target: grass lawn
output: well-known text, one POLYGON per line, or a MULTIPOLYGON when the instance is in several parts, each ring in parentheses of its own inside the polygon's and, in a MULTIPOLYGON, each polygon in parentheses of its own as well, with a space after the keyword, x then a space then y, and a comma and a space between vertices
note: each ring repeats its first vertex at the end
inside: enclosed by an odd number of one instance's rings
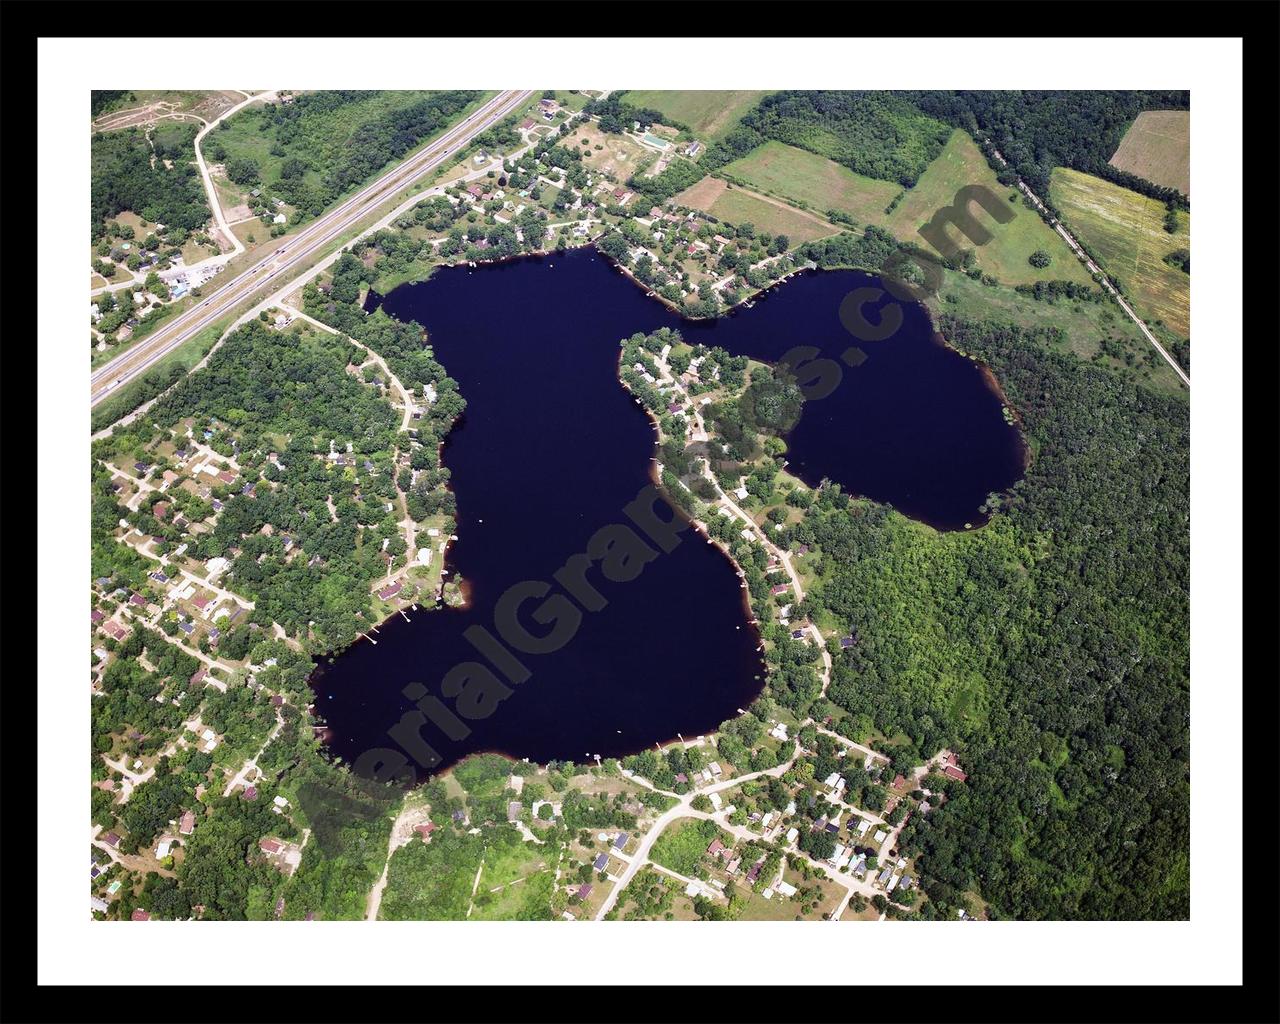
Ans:
POLYGON ((550 909, 554 886, 554 869, 544 868, 506 886, 495 893, 486 887, 485 879, 482 875, 480 888, 476 894, 471 920, 546 920, 552 917, 550 909))
MULTIPOLYGON (((751 893, 750 898, 739 919, 744 920, 778 920, 793 921, 798 915, 803 920, 821 921, 823 913, 832 913, 840 903, 845 893, 844 888, 834 881, 812 877, 806 882, 800 873, 789 867, 784 867, 783 879, 799 889, 816 886, 820 891, 816 898, 817 908, 811 909, 814 899, 803 902, 775 891, 772 897, 767 900, 759 893, 751 893)), ((746 891, 745 885, 739 884, 739 891, 746 891)))
POLYGON ((344 142, 360 125, 376 119, 393 110, 405 108, 432 94, 426 90, 401 91, 370 91, 368 97, 339 107, 322 131, 319 119, 313 118, 308 124, 311 134, 298 140, 284 155, 274 155, 271 151, 275 146, 275 132, 258 130, 265 118, 263 105, 252 105, 232 116, 210 135, 204 146, 207 158, 212 159, 211 153, 220 144, 226 151, 227 159, 248 158, 258 166, 262 183, 270 183, 279 180, 282 165, 289 156, 299 156, 309 165, 303 180, 318 187, 329 168, 339 155, 344 142))
POLYGON ((1124 136, 1110 161, 1111 165, 1159 185, 1175 188, 1189 196, 1190 110, 1167 111, 1145 111, 1139 114, 1124 136))
POLYGON ((927 303, 935 317, 947 312, 964 317, 1002 319, 1027 327, 1050 326, 1061 328, 1065 336, 1059 350, 1083 360, 1096 360, 1158 390, 1169 393, 1186 393, 1179 379, 1119 308, 1110 302, 1085 302, 1060 299, 1054 302, 1041 302, 1004 287, 987 287, 959 273, 946 271, 939 295, 930 298, 927 303))
POLYGON ((932 246, 919 234, 919 228, 931 221, 936 212, 951 205, 958 190, 968 185, 984 185, 993 191, 1014 215, 1014 220, 1001 225, 974 205, 975 215, 994 235, 986 245, 976 247, 952 228, 947 233, 966 248, 975 248, 978 267, 1004 284, 1014 285, 1042 280, 1066 280, 1089 284, 1092 279, 1061 237, 1020 201, 1007 202, 1013 190, 1000 184, 975 142, 959 129, 952 134, 940 155, 932 162, 889 217, 877 220, 901 240, 913 242, 931 250, 932 246), (1038 249, 1049 254, 1053 262, 1043 270, 1031 266, 1027 259, 1038 249))
POLYGON ((1051 176, 1050 198, 1061 211, 1064 222, 1097 257, 1107 274, 1120 282, 1136 311, 1147 320, 1160 321, 1183 337, 1189 336, 1190 276, 1163 261, 1166 255, 1178 249, 1190 249, 1190 213, 1178 210, 1178 231, 1172 235, 1163 229, 1165 206, 1160 202, 1095 177, 1065 168, 1055 168, 1051 176))
POLYGON ((758 189, 795 201, 820 212, 834 209, 853 217, 859 224, 883 222, 885 209, 901 190, 900 185, 859 175, 827 158, 775 141, 769 141, 722 168, 726 174, 743 180, 758 189))
POLYGON ((220 251, 217 246, 209 247, 199 245, 191 238, 181 248, 182 260, 186 266, 191 266, 219 253, 220 251))
MULTIPOLYGON (((276 132, 258 130, 266 118, 263 105, 256 104, 246 108, 222 123, 202 144, 207 160, 224 163, 236 158, 250 159, 257 165, 262 186, 270 195, 273 184, 279 181, 281 168, 287 159, 298 156, 307 166, 302 181, 319 188, 329 171, 343 159, 353 133, 363 125, 394 112, 405 110, 420 100, 438 94, 439 90, 372 90, 364 97, 352 103, 342 105, 322 118, 312 115, 299 130, 298 137, 285 147, 284 155, 273 154, 271 149, 276 148, 276 132), (218 145, 226 150, 226 159, 219 161, 214 156, 218 145)), ((434 132, 403 155, 370 172, 360 183, 366 182, 412 156, 496 93, 483 91, 479 96, 434 132)), ((342 194, 347 196, 359 186, 352 183, 342 194)))
POLYGON ((489 920, 544 919, 548 917, 554 879, 554 868, 559 850, 554 844, 539 845, 523 841, 516 829, 503 826, 489 833, 472 918, 489 920))
POLYGON ((652 108, 688 126, 697 137, 709 140, 718 139, 734 127, 742 116, 758 103, 761 98, 768 94, 769 90, 726 90, 650 91, 627 91, 622 100, 634 106, 652 108))
POLYGON ((720 220, 736 226, 745 223, 751 223, 758 232, 787 235, 793 248, 802 243, 837 233, 839 229, 820 216, 795 209, 778 200, 772 200, 749 191, 729 185, 720 179, 705 178, 675 197, 676 203, 705 211, 720 220))
POLYGON ((471 900, 472 887, 483 855, 482 837, 456 832, 446 827, 436 831, 430 843, 412 842, 396 851, 389 862, 387 883, 379 913, 379 918, 391 920, 463 920, 471 900))
POLYGON ((382 295, 386 295, 396 287, 404 283, 425 281, 440 264, 430 263, 423 260, 414 260, 398 271, 390 271, 379 274, 371 284, 372 289, 382 295))
MULTIPOLYGON (((153 234, 155 229, 154 224, 144 223, 138 215, 130 211, 124 211, 108 219, 122 226, 132 228, 135 236, 131 239, 108 238, 111 248, 121 247, 126 244, 129 246, 128 253, 141 252, 141 244, 149 234, 153 234)), ((117 283, 127 278, 130 274, 127 268, 122 262, 117 268, 117 272, 109 283, 117 283)), ((89 264, 99 259, 111 262, 110 257, 99 257, 96 250, 101 241, 90 243, 89 264)))
POLYGON ((623 181, 634 174, 640 173, 649 165, 655 162, 657 154, 636 142, 626 134, 602 133, 593 122, 587 122, 572 133, 564 144, 567 148, 580 150, 583 154, 583 163, 589 170, 602 172, 623 181), (589 144, 584 148, 583 141, 589 144))
POLYGON ((251 248, 262 244, 270 239, 270 227, 262 223, 257 217, 232 226, 231 230, 243 244, 251 248))
POLYGON ((732 845, 732 838, 709 820, 688 818, 674 821, 666 828, 653 845, 650 856, 654 862, 684 875, 692 876, 711 842, 718 837, 726 845, 732 845))

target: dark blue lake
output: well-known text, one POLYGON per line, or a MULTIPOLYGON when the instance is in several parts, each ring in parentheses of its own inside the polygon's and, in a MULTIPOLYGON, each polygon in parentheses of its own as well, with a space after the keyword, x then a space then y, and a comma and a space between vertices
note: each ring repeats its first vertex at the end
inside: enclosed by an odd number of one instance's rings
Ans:
MULTIPOLYGON (((635 286, 592 249, 483 267, 438 270, 429 281, 400 287, 380 301, 389 314, 423 324, 439 360, 457 381, 469 407, 444 446, 458 508, 458 539, 449 549, 449 568, 468 582, 469 606, 394 617, 380 629, 377 646, 361 640, 312 679, 333 752, 352 762, 374 747, 397 748, 387 732, 415 708, 402 690, 415 681, 437 696, 446 674, 457 665, 484 660, 463 631, 478 624, 495 633, 495 603, 515 583, 528 580, 554 583, 554 574, 604 526, 631 523, 622 511, 649 483, 654 429, 615 377, 620 338, 662 326, 678 327, 686 338, 771 362, 801 343, 837 360, 853 341, 838 319, 839 303, 852 288, 875 280, 849 271, 798 275, 748 308, 713 323, 683 321, 635 286)), ((727 559, 690 528, 671 551, 658 554, 630 581, 611 582, 593 568, 589 578, 606 603, 600 611, 585 611, 572 639, 553 653, 518 655, 529 675, 485 717, 466 721, 467 733, 450 738, 430 715, 419 733, 446 767, 473 751, 496 751, 537 761, 623 755, 666 740, 708 732, 755 699, 765 671, 738 577, 727 559)), ((1022 473, 1022 442, 1000 413, 1001 403, 978 365, 941 345, 921 308, 910 306, 894 338, 860 346, 868 355, 827 398, 809 402, 789 441, 791 468, 811 484, 828 477, 851 491, 891 503, 906 514, 948 530, 983 521, 977 509, 989 493, 1010 487, 1022 473)), ((533 621, 541 600, 528 600, 520 614, 531 634, 544 635, 554 623, 533 621)))

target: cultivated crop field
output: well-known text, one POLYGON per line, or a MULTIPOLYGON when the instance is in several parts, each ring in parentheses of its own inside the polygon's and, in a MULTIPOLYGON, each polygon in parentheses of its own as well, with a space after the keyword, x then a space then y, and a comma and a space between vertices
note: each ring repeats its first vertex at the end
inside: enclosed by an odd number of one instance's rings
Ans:
POLYGON ((976 247, 950 227, 947 234, 966 248, 974 248, 978 267, 1008 286, 1045 280, 1065 280, 1089 284, 1092 279, 1061 237, 1018 199, 1009 201, 1015 190, 1000 184, 976 143, 959 129, 952 134, 940 155, 933 161, 887 219, 880 220, 897 238, 931 248, 918 229, 931 221, 937 211, 950 206, 959 190, 968 185, 982 185, 991 189, 1015 216, 1009 223, 998 223, 974 204, 974 214, 994 235, 985 246, 976 247), (1039 270, 1028 263, 1030 255, 1038 249, 1048 254, 1052 261, 1049 266, 1039 270))
POLYGON ((796 209, 779 200, 773 200, 746 190, 729 185, 721 179, 707 177, 673 197, 678 204, 706 211, 716 218, 736 226, 746 223, 752 224, 758 232, 787 235, 792 248, 807 241, 835 234, 839 229, 820 216, 796 209))
POLYGON ((1097 255, 1105 272, 1122 284, 1136 311, 1146 319, 1162 321, 1171 330, 1186 338, 1189 334, 1190 275, 1164 262, 1164 257, 1175 250, 1190 250, 1189 212, 1178 212, 1178 232, 1171 234, 1163 229, 1165 206, 1158 201, 1087 174, 1058 167, 1052 173, 1050 195, 1070 230, 1097 255))
POLYGON ((1128 130, 1110 161, 1111 165, 1159 185, 1175 188, 1189 197, 1190 112, 1186 110, 1146 111, 1140 113, 1128 130))
POLYGON ((882 222, 884 218, 884 210, 901 189, 898 185, 857 174, 827 158, 775 141, 768 141, 741 158, 725 166, 724 172, 762 190, 796 201, 822 213, 834 209, 846 214, 861 224, 882 222))
POLYGON ((623 98, 626 103, 639 107, 653 108, 690 127, 699 139, 714 140, 726 134, 767 92, 763 90, 740 90, 645 91, 627 91, 623 98))

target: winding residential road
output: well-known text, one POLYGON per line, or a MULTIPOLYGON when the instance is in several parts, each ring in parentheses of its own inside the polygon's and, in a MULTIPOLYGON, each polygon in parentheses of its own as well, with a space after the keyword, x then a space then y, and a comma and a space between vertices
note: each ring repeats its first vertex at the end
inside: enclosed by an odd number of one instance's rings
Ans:
POLYGON ((245 247, 234 234, 226 220, 212 177, 202 152, 201 143, 205 136, 222 121, 255 102, 268 100, 275 96, 277 90, 270 90, 252 95, 218 115, 214 120, 205 124, 194 140, 194 148, 197 162, 216 224, 227 242, 233 246, 232 251, 213 258, 213 260, 223 263, 245 251, 245 247))

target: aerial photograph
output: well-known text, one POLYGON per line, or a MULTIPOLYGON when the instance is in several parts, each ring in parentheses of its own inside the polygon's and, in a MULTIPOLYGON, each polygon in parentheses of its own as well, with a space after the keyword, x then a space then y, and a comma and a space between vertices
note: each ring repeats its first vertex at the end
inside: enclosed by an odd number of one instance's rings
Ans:
MULTIPOLYGON (((90 661, 88 822, 70 805, 64 839, 90 842, 89 916, 99 922, 264 922, 252 943, 274 946, 288 921, 867 922, 843 948, 903 948, 878 922, 1189 922, 1191 915, 1191 90, 770 89, 371 89, 125 89, 81 94, 90 162, 73 170, 89 200, 89 537, 88 651, 70 636, 78 577, 62 578, 62 642, 90 661)), ((76 240, 61 239, 68 297, 74 299, 76 240)), ((579 85, 569 62, 546 76, 579 85)), ((84 793, 79 735, 70 759, 84 793)), ((74 370, 74 330, 59 358, 74 370)))

